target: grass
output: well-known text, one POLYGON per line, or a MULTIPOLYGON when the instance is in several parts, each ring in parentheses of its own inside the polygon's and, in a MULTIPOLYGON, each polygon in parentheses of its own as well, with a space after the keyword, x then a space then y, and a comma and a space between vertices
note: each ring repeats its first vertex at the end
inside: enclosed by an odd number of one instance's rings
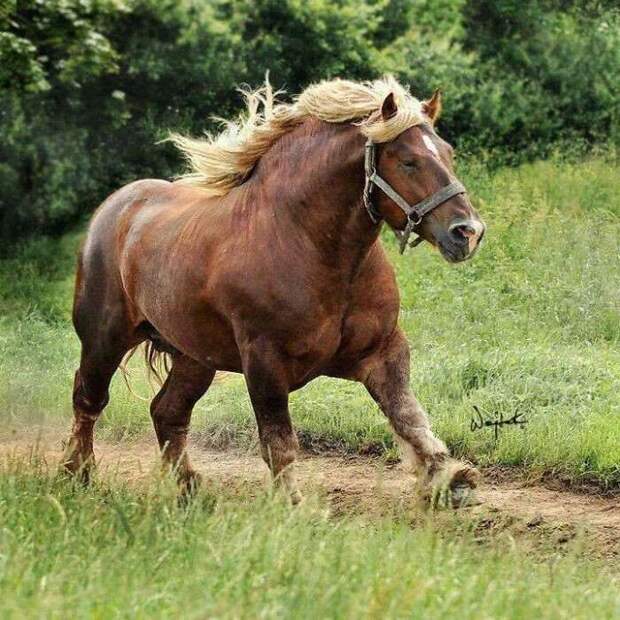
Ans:
MULTIPOLYGON (((594 481, 604 487, 620 487, 620 176, 614 160, 599 158, 576 164, 542 162, 492 173, 466 162, 461 172, 488 224, 487 242, 473 261, 456 267, 448 264, 426 246, 399 257, 388 230, 384 238, 397 271, 402 299, 401 321, 412 346, 412 385, 430 414, 436 431, 455 452, 482 464, 517 465, 576 481, 594 481), (526 428, 508 427, 495 442, 492 430, 470 431, 474 404, 491 417, 521 412, 528 421, 526 428)), ((0 264, 0 378, 0 416, 6 429, 34 423, 69 424, 71 379, 78 359, 78 344, 69 323, 74 254, 81 235, 73 233, 60 240, 32 241, 0 264)), ((293 418, 306 446, 334 446, 353 451, 392 451, 392 439, 385 421, 361 386, 321 378, 292 396, 293 418)), ((254 423, 242 378, 215 385, 197 407, 193 429, 209 443, 254 440, 254 423)), ((99 432, 114 439, 143 433, 151 426, 144 403, 130 395, 118 377, 99 432)), ((137 393, 150 393, 139 369, 131 380, 137 393)))
MULTIPOLYGON (((86 490, 54 476, 36 456, 27 462, 13 457, 0 464, 0 618, 290 617, 361 618, 439 617, 474 618, 615 618, 620 614, 617 565, 595 562, 578 542, 562 553, 552 545, 531 546, 507 532, 489 538, 480 534, 481 525, 464 514, 427 519, 403 512, 372 520, 361 516, 329 517, 323 498, 314 497, 295 511, 263 492, 212 486, 187 505, 180 505, 169 481, 154 479, 137 488, 124 479, 102 479, 86 490)), ((546 162, 491 173, 466 163, 462 173, 489 225, 488 241, 474 261, 454 268, 425 247, 400 257, 388 232, 384 238, 397 271, 402 297, 401 323, 411 342, 414 389, 430 413, 435 428, 455 452, 483 464, 514 465, 614 488, 620 488, 620 175, 614 161, 595 159, 578 164, 546 162), (490 430, 471 432, 470 421, 474 404, 491 416, 523 413, 529 422, 525 429, 505 428, 496 443, 490 430)), ((0 418, 3 434, 39 425, 68 428, 71 419, 70 394, 80 348, 69 324, 74 258, 81 232, 58 239, 28 242, 0 263, 0 418)), ((350 451, 394 452, 387 424, 361 386, 322 378, 291 396, 293 418, 305 445, 321 450, 329 446, 350 451)), ((215 384, 196 409, 193 427, 196 442, 249 444, 255 440, 255 424, 241 377, 215 384)), ((111 402, 98 426, 97 436, 117 441, 151 432, 146 404, 129 393, 120 377, 114 378, 111 402)), ((135 391, 148 396, 149 388, 137 359, 131 381, 135 391)))
POLYGON ((140 618, 152 617, 217 618, 411 618, 614 618, 620 611, 618 576, 598 563, 582 558, 576 548, 563 556, 549 550, 535 561, 508 536, 496 538, 492 545, 479 542, 475 525, 448 514, 441 524, 422 520, 414 530, 405 514, 371 522, 363 517, 330 518, 315 498, 296 510, 263 494, 251 499, 217 489, 217 498, 203 493, 188 505, 180 505, 166 480, 138 491, 119 480, 103 481, 88 489, 75 487, 65 480, 50 477, 46 467, 35 459, 30 462, 10 460, 4 464, 0 484, 0 617, 7 618, 41 617, 140 618))

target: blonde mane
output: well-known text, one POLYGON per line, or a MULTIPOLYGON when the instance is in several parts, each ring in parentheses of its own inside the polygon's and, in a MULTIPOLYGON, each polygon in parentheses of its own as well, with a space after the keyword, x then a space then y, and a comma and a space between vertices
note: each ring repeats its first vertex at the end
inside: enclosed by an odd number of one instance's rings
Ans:
POLYGON ((364 135, 376 142, 389 142, 410 127, 425 121, 421 103, 390 75, 382 79, 370 82, 356 82, 338 79, 322 82, 308 87, 290 104, 278 103, 275 98, 280 92, 274 92, 267 78, 263 87, 255 91, 242 91, 246 102, 246 111, 236 122, 223 120, 224 130, 216 135, 207 134, 206 139, 195 139, 175 134, 169 137, 185 156, 190 170, 176 181, 197 186, 214 195, 224 195, 246 180, 259 160, 278 139, 310 116, 331 123, 356 121, 364 135), (380 114, 383 101, 392 92, 398 112, 386 121, 380 114))

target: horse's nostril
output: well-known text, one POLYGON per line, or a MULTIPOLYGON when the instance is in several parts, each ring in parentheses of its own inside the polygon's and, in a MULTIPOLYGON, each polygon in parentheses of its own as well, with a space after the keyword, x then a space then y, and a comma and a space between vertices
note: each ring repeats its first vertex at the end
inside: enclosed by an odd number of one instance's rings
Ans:
POLYGON ((450 228, 450 232, 453 238, 458 242, 463 243, 467 242, 472 237, 476 235, 476 229, 471 225, 466 223, 462 223, 454 226, 450 228))

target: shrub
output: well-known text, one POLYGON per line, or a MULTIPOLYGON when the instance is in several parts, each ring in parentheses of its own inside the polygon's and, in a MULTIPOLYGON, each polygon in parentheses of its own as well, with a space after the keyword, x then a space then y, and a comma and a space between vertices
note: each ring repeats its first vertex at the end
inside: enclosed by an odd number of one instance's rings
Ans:
POLYGON ((147 176, 170 177, 179 171, 180 161, 171 147, 157 143, 170 129, 197 133, 213 127, 212 116, 231 116, 241 103, 234 86, 244 82, 257 85, 270 68, 272 82, 294 94, 314 80, 338 75, 363 80, 390 71, 411 85, 416 95, 425 96, 440 85, 445 91, 447 103, 441 129, 462 151, 480 153, 494 161, 511 162, 543 156, 558 148, 579 154, 596 143, 620 141, 620 101, 615 94, 620 83, 620 14, 612 2, 485 0, 340 0, 334 3, 327 0, 114 0, 9 0, 0 16, 0 240, 5 248, 16 239, 33 233, 57 233, 91 212, 113 189, 133 179, 147 176))

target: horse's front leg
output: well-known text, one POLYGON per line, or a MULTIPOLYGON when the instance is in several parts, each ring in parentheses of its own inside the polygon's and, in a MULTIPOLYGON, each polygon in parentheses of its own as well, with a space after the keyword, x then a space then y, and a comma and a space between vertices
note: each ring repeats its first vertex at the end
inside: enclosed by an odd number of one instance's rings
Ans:
POLYGON ((270 346, 253 348, 244 355, 244 375, 257 422, 262 455, 272 474, 275 484, 281 487, 289 496, 292 503, 297 504, 303 499, 297 484, 294 468, 294 463, 299 446, 291 421, 288 408, 289 387, 286 375, 286 366, 270 346))
POLYGON ((387 343, 372 359, 364 384, 389 420, 399 443, 413 466, 420 481, 425 497, 434 501, 440 498, 449 499, 455 507, 464 502, 469 490, 475 487, 479 474, 475 468, 451 458, 445 444, 432 433, 428 417, 410 389, 409 382, 410 365, 409 348, 405 337, 401 330, 397 328, 387 343))

